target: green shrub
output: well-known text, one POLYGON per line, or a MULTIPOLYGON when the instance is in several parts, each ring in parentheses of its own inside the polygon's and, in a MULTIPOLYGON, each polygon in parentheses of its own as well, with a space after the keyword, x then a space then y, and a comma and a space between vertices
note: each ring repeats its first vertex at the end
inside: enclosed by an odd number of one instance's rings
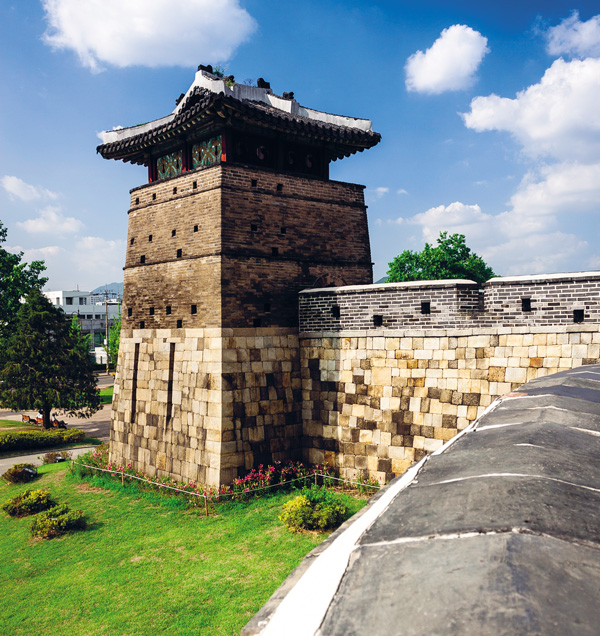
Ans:
POLYGON ((36 489, 38 490, 26 490, 21 494, 8 500, 3 504, 2 509, 13 517, 20 517, 32 515, 47 509, 55 505, 55 502, 51 500, 49 490, 36 489))
POLYGON ((42 463, 45 464, 55 463, 70 460, 72 459, 72 454, 68 451, 52 451, 45 454, 42 459, 42 463))
POLYGON ((86 524, 82 510, 71 511, 66 504, 60 504, 38 514, 34 519, 31 526, 31 532, 32 536, 44 539, 49 539, 59 536, 68 532, 85 528, 86 524))
POLYGON ((343 503, 337 495, 325 489, 312 486, 310 489, 304 488, 301 494, 283 505, 283 512, 279 518, 286 526, 295 531, 303 529, 308 530, 318 529, 323 530, 336 527, 344 521, 348 514, 347 506, 343 503))
POLYGON ((85 433, 80 429, 61 429, 57 430, 33 430, 19 431, 0 434, 0 451, 14 451, 30 449, 35 449, 79 442, 84 439, 85 433))
POLYGON ((33 464, 29 463, 23 463, 15 465, 4 473, 2 476, 8 483, 26 483, 31 481, 38 476, 37 470, 33 464))

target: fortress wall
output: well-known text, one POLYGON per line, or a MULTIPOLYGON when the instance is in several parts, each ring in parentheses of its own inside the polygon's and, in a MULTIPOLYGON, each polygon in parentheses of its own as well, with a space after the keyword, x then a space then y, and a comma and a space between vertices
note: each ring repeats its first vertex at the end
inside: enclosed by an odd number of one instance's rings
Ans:
POLYGON ((302 430, 301 413, 302 400, 301 396, 300 357, 297 328, 259 328, 255 329, 223 329, 222 349, 223 353, 222 374, 222 416, 221 483, 229 483, 242 472, 262 464, 266 465, 274 462, 300 459, 302 430))
POLYGON ((122 330, 119 357, 119 374, 113 400, 111 438, 111 462, 119 464, 130 464, 137 470, 210 485, 229 483, 242 471, 258 465, 301 458, 301 391, 299 350, 297 330, 286 328, 244 329, 166 329, 122 330))
POLYGON ((583 272, 574 274, 560 274, 498 278, 492 279, 486 283, 484 294, 484 312, 478 319, 478 323, 489 326, 500 325, 560 325, 571 324, 577 320, 574 311, 582 312, 580 318, 582 322, 600 323, 600 272, 583 272), (524 311, 523 301, 529 299, 530 311, 524 311))
POLYGON ((345 329, 367 329, 375 326, 374 317, 381 316, 381 326, 385 328, 404 328, 410 326, 418 326, 424 328, 435 328, 453 326, 466 326, 470 324, 479 308, 480 296, 476 283, 469 281, 454 281, 441 281, 363 285, 304 290, 300 295, 299 313, 301 331, 325 331, 345 329))
POLYGON ((567 369, 600 361, 600 337, 599 324, 528 328, 417 330, 375 330, 302 333, 300 341, 301 352, 303 443, 305 461, 335 466, 346 477, 367 473, 383 482, 405 471, 412 462, 437 449, 475 419, 499 396, 514 390, 529 380, 567 369))
POLYGON ((366 473, 383 481, 402 473, 413 461, 438 448, 474 420, 496 397, 514 390, 531 379, 600 360, 600 273, 589 273, 493 279, 480 294, 474 283, 450 281, 390 284, 302 291, 300 295, 300 337, 302 388, 303 452, 307 461, 335 466, 345 476, 366 473), (421 313, 421 302, 428 302, 430 313, 421 313), (381 316, 380 326, 375 326, 374 316, 381 316), (523 305, 522 298, 529 298, 531 303, 523 305), (339 307, 338 318, 331 308, 339 307))
POLYGON ((221 420, 223 407, 221 377, 221 329, 124 329, 121 334, 118 367, 118 380, 115 385, 112 409, 111 448, 111 462, 119 464, 131 464, 133 468, 152 475, 161 474, 188 481, 213 484, 218 482, 220 475, 222 427, 221 420))

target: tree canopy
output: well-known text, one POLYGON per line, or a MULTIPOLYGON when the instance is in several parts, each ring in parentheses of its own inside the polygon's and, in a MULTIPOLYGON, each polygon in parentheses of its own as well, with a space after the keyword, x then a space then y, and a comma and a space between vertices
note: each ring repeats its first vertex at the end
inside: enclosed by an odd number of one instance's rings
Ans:
POLYGON ((120 336, 122 321, 120 310, 118 315, 115 319, 114 323, 109 329, 107 348, 108 361, 111 366, 116 367, 120 343, 120 336))
POLYGON ((40 275, 46 268, 42 261, 34 261, 28 265, 22 262, 23 253, 11 253, 1 247, 6 240, 7 230, 0 221, 0 352, 3 348, 3 342, 10 330, 10 326, 16 318, 17 312, 24 298, 33 290, 42 288, 48 279, 40 275))
POLYGON ((406 250, 396 257, 388 264, 387 282, 453 279, 466 279, 475 281, 480 286, 495 275, 491 267, 486 264, 481 257, 474 253, 465 243, 465 236, 461 234, 453 234, 449 236, 447 232, 441 232, 437 240, 437 245, 433 246, 426 242, 422 252, 406 250))
POLYGON ((34 289, 19 309, 11 333, 6 339, 4 355, 4 365, 0 372, 0 402, 5 406, 14 410, 39 410, 43 415, 44 427, 50 427, 50 414, 53 409, 66 414, 89 417, 100 408, 100 401, 87 344, 80 332, 78 325, 74 325, 60 309, 55 308, 39 290, 34 289))

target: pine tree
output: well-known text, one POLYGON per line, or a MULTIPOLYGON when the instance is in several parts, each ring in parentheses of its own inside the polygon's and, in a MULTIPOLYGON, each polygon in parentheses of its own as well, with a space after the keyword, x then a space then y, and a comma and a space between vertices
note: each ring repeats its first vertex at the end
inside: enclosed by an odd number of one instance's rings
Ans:
POLYGON ((43 427, 49 429, 52 410, 82 417, 89 417, 100 408, 100 399, 87 344, 78 327, 74 328, 62 310, 55 308, 39 290, 34 290, 26 299, 17 314, 13 332, 7 339, 4 355, 4 366, 0 373, 0 403, 14 410, 39 410, 43 415, 43 427))

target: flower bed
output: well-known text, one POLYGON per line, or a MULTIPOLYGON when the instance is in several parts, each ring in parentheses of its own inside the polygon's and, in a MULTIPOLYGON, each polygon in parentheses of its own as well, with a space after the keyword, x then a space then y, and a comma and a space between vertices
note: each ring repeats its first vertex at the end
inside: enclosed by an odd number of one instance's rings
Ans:
POLYGON ((284 464, 280 462, 265 467, 261 465, 256 469, 252 469, 245 477, 235 479, 231 486, 209 487, 191 482, 180 482, 166 476, 150 475, 133 469, 130 464, 123 466, 110 462, 108 446, 103 445, 78 458, 73 465, 75 471, 82 476, 95 474, 99 470, 123 480, 136 481, 146 488, 170 491, 174 494, 195 496, 196 499, 205 498, 211 501, 217 501, 224 497, 243 498, 251 496, 267 489, 301 487, 311 484, 331 484, 329 477, 333 476, 333 469, 324 466, 308 467, 300 462, 291 462, 284 464))

